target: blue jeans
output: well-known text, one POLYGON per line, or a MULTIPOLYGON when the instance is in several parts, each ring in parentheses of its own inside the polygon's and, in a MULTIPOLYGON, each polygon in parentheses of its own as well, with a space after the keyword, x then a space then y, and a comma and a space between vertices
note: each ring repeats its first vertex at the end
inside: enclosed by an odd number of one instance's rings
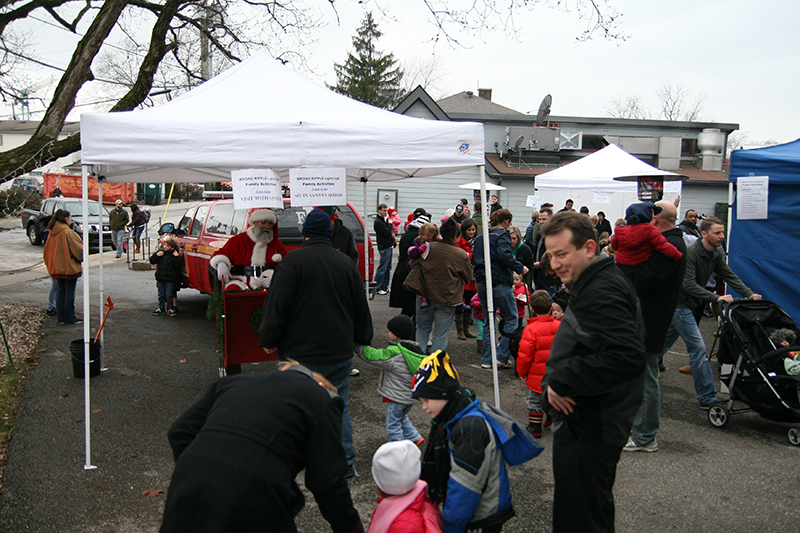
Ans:
POLYGON ((111 232, 112 241, 115 247, 116 257, 121 257, 123 249, 123 245, 125 240, 125 230, 123 229, 121 230, 115 230, 111 232))
POLYGON ((660 386, 658 366, 660 354, 656 353, 645 353, 646 366, 644 376, 644 386, 642 403, 634 420, 631 433, 634 443, 640 446, 644 446, 654 441, 659 427, 660 397, 660 386))
POLYGON ((58 279, 58 289, 56 297, 56 304, 57 318, 59 323, 75 323, 77 320, 74 303, 77 278, 75 279, 58 279))
POLYGON ((375 275, 376 289, 378 291, 388 291, 389 286, 393 247, 389 247, 379 251, 380 261, 375 275))
MULTIPOLYGON (((511 285, 496 285, 493 289, 494 306, 501 310, 504 317, 510 317, 504 323, 504 332, 509 335, 516 330, 518 322, 516 302, 513 295, 513 291, 511 285)), ((478 282, 478 292, 484 317, 483 346, 483 352, 481 363, 487 365, 492 363, 491 351, 490 322, 495 313, 489 314, 486 285, 478 282)), ((500 339, 499 345, 497 349, 497 362, 502 363, 507 362, 510 356, 509 344, 510 340, 508 336, 503 336, 500 331, 496 332, 500 339)))
POLYGON ((413 404, 406 405, 391 402, 387 402, 386 426, 388 441, 393 441, 410 440, 416 444, 421 438, 420 434, 410 421, 407 415, 413 406, 413 404))
POLYGON ((674 313, 673 320, 667 333, 664 349, 661 355, 667 352, 679 336, 684 340, 689 355, 693 378, 698 400, 702 406, 716 401, 716 391, 713 379, 713 375, 703 338, 694 317, 694 313, 689 309, 677 308, 674 313))
POLYGON ((158 306, 161 311, 173 309, 173 299, 175 295, 175 289, 176 283, 172 282, 165 282, 157 281, 158 301, 158 306))
POLYGON ((424 308, 420 308, 419 299, 417 297, 416 306, 416 340, 424 349, 427 345, 428 340, 431 332, 433 329, 433 337, 431 347, 431 353, 441 350, 446 351, 448 342, 448 336, 454 320, 455 312, 458 306, 447 306, 431 302, 430 305, 424 308))
POLYGON ((344 361, 332 362, 314 362, 306 360, 300 363, 311 371, 317 372, 327 378, 338 390, 338 394, 344 402, 344 408, 342 416, 342 443, 345 453, 348 465, 353 465, 355 460, 355 450, 353 442, 352 427, 349 405, 349 376, 352 365, 352 358, 344 361))
POLYGON ((56 311, 56 300, 58 289, 58 282, 55 278, 51 278, 52 282, 48 297, 48 301, 47 310, 50 311, 56 311))
POLYGON ((143 231, 145 227, 144 225, 140 225, 142 226, 137 226, 133 228, 131 235, 131 237, 135 243, 139 244, 141 241, 141 236, 143 231))

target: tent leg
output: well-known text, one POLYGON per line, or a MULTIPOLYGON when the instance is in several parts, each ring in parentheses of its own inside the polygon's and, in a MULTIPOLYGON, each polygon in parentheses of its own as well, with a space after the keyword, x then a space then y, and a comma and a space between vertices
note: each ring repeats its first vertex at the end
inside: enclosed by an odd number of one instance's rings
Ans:
POLYGON ((364 208, 362 217, 364 221, 364 261, 365 283, 365 291, 368 302, 370 297, 369 288, 369 280, 370 276, 369 267, 369 255, 370 251, 368 247, 369 243, 368 225, 367 222, 367 186, 368 180, 362 176, 363 188, 363 200, 364 208))
MULTIPOLYGON (((88 266, 89 262, 89 237, 88 224, 85 224, 83 234, 83 314, 84 320, 83 329, 84 351, 84 389, 85 403, 84 407, 85 429, 85 470, 92 470, 97 468, 91 462, 91 438, 90 367, 90 314, 90 274, 88 266)), ((82 165, 82 214, 84 222, 88 222, 88 166, 82 165)))

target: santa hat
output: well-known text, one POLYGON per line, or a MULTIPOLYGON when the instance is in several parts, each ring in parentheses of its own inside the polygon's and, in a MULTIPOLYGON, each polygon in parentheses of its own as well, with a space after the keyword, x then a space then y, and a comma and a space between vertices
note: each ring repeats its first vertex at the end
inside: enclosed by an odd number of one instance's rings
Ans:
POLYGON ((379 447, 373 456, 372 465, 372 476, 379 489, 385 494, 395 496, 406 494, 413 489, 419 479, 421 472, 421 453, 418 447, 409 440, 400 440, 386 443, 379 447))
POLYGON ((250 224, 254 224, 258 222, 270 222, 273 224, 277 224, 277 217, 274 211, 270 209, 259 209, 251 213, 249 220, 250 224))

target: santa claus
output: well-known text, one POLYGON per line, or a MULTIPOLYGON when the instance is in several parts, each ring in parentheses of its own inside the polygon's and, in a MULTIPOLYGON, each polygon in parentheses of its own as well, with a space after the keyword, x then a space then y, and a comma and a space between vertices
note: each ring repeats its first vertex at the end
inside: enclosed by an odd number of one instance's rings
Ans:
POLYGON ((234 236, 227 241, 225 245, 212 256, 209 264, 216 269, 218 278, 226 290, 258 290, 269 287, 274 269, 287 253, 285 247, 278 238, 277 217, 271 209, 258 209, 251 214, 249 220, 250 225, 245 232, 234 236))

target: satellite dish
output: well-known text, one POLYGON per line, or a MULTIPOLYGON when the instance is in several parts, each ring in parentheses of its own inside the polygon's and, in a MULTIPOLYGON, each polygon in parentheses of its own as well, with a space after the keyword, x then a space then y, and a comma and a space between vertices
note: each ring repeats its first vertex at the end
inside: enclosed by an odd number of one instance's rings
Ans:
POLYGON ((516 140, 514 145, 514 149, 515 151, 519 151, 519 148, 524 139, 524 135, 520 135, 516 140))
POLYGON ((552 102, 552 98, 549 94, 544 97, 539 107, 537 115, 536 122, 540 124, 548 123, 551 107, 552 102))

